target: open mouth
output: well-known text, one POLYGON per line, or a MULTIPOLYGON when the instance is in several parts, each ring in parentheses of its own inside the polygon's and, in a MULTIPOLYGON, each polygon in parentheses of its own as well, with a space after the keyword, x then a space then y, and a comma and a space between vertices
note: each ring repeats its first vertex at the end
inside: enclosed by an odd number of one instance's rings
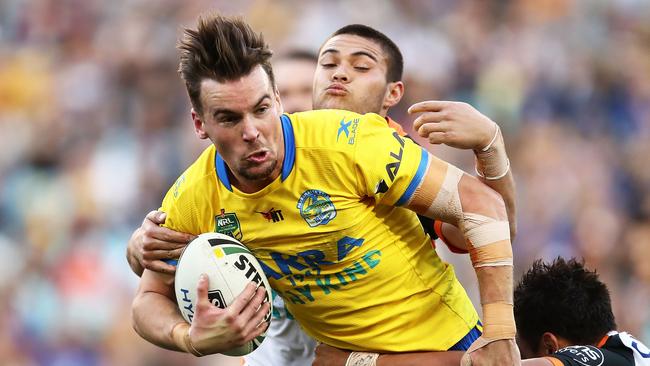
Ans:
POLYGON ((246 160, 253 163, 261 163, 265 161, 269 155, 269 152, 265 150, 261 150, 251 154, 246 157, 246 160))

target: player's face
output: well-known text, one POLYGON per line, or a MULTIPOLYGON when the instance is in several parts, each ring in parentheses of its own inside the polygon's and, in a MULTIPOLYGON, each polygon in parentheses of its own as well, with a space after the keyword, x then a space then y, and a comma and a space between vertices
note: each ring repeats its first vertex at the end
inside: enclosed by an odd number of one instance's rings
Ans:
POLYGON ((193 114, 196 131, 200 138, 209 138, 230 169, 233 184, 244 192, 254 192, 266 186, 279 175, 284 154, 283 140, 280 119, 282 109, 277 92, 275 92, 266 73, 260 65, 249 74, 235 81, 218 82, 214 80, 206 79, 201 83, 201 98, 203 110, 202 116, 193 114))
POLYGON ((339 35, 329 39, 321 48, 313 86, 313 101, 314 109, 345 109, 360 113, 372 112, 384 115, 388 108, 384 103, 388 95, 388 83, 386 79, 387 62, 380 45, 373 41, 354 35, 339 35))
POLYGON ((280 60, 274 66, 274 72, 285 113, 291 113, 310 110, 312 109, 312 87, 314 75, 316 67, 316 63, 308 60, 280 60))

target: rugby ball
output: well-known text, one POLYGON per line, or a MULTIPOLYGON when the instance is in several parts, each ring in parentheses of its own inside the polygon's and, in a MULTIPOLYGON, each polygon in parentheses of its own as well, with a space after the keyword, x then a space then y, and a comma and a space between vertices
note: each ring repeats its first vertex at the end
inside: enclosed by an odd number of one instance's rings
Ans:
MULTIPOLYGON (((213 305, 223 309, 231 304, 251 281, 265 287, 266 291, 265 302, 271 303, 271 308, 264 319, 268 324, 271 320, 272 308, 272 294, 270 285, 258 261, 245 246, 232 237, 213 232, 202 234, 190 242, 184 250, 178 261, 175 277, 175 289, 178 306, 185 320, 191 323, 193 318, 197 300, 197 284, 202 273, 207 274, 209 279, 208 298, 213 305)), ((265 332, 246 344, 222 353, 231 356, 243 356, 258 348, 265 336, 265 332)))

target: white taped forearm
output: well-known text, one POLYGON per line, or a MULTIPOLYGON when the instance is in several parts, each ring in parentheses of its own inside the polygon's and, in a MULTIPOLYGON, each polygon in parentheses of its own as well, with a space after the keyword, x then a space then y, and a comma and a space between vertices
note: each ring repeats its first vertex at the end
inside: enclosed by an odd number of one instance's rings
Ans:
POLYGON ((464 215, 464 234, 470 245, 470 257, 475 268, 497 266, 512 266, 512 250, 510 240, 509 222, 498 220, 479 214, 468 213, 464 215))
POLYGON ((487 146, 480 150, 475 150, 476 162, 476 174, 487 180, 497 180, 505 177, 510 169, 510 163, 507 155, 503 138, 499 126, 495 124, 496 128, 495 135, 492 141, 487 146))
POLYGON ((465 233, 466 238, 471 241, 471 242, 474 247, 478 247, 504 240, 510 240, 509 221, 498 221, 480 214, 464 213, 465 233))

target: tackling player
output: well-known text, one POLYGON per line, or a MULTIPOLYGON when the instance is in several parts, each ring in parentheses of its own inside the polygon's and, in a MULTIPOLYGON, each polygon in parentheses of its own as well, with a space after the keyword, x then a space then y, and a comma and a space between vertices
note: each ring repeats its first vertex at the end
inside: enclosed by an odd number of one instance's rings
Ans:
MULTIPOLYGON (((485 252, 487 252, 487 250, 475 250, 473 259, 475 263, 476 266, 477 262, 481 262, 477 264, 477 268, 478 266, 477 273, 479 273, 479 280, 480 278, 485 276, 481 276, 482 273, 490 272, 502 272, 503 267, 507 267, 508 260, 507 259, 507 253, 505 257, 502 256, 505 254, 501 253, 499 258, 503 257, 505 262, 501 261, 495 261, 493 257, 489 260, 485 260, 485 252), (488 267, 494 267, 499 270, 497 271, 491 271, 494 269, 492 268, 483 268, 483 266, 488 267)), ((230 173, 233 175, 234 180, 238 180, 238 182, 232 184, 240 183, 238 184, 243 184, 242 188, 246 190, 250 189, 251 190, 255 190, 255 188, 262 188, 264 187, 263 183, 261 186, 260 184, 255 182, 257 179, 258 175, 253 174, 252 176, 250 170, 251 169, 242 169, 242 170, 238 172, 240 176, 238 178, 238 174, 234 173, 231 169, 230 173), (247 187, 247 183, 249 183, 253 184, 247 187), (254 182, 252 182, 247 182, 251 180, 254 182)), ((277 148, 277 146, 272 146, 272 145, 268 147, 267 146, 268 150, 261 151, 258 153, 254 153, 253 155, 249 156, 250 159, 247 158, 245 163, 239 163, 243 165, 244 165, 245 168, 252 168, 252 166, 257 165, 254 163, 263 163, 269 160, 268 162, 271 163, 271 160, 275 161, 276 162, 282 159, 270 159, 266 159, 268 154, 272 155, 276 153, 276 150, 280 151, 282 149, 276 149, 274 150, 273 148, 277 148), (254 154, 259 154, 259 157, 258 155, 254 154)), ((474 229, 480 229, 478 230, 474 230, 474 232, 470 233, 470 237, 472 233, 473 234, 481 232, 485 230, 479 230, 486 224, 490 225, 488 224, 492 221, 490 221, 490 216, 485 216, 483 215, 479 216, 473 216, 476 221, 471 224, 476 226, 472 228, 468 228, 469 225, 460 225, 465 228, 466 233, 471 230, 474 229)), ((388 191, 384 191, 384 189, 388 189, 391 187, 383 187, 388 185, 386 181, 387 180, 382 179, 378 181, 374 195, 378 198, 377 196, 381 196, 382 193, 391 193, 388 191)), ((418 204, 422 205, 423 203, 422 202, 416 203, 414 201, 418 196, 418 194, 419 188, 415 187, 416 188, 414 192, 409 192, 409 195, 413 195, 415 196, 405 198, 406 202, 405 203, 411 207, 417 206, 418 204), (414 203, 414 205, 411 204, 414 203)), ((443 216, 450 221, 454 222, 458 224, 465 224, 465 222, 463 221, 458 221, 459 218, 457 217, 459 212, 442 212, 443 216)), ((396 174, 399 168, 399 165, 404 162, 398 159, 397 164, 395 164, 391 165, 392 168, 396 167, 398 168, 393 171, 389 170, 387 164, 386 172, 387 170, 388 177, 392 182, 390 183, 394 183, 394 179, 392 178, 397 178, 393 175, 396 174)), ((434 202, 429 202, 429 203, 424 206, 420 206, 420 210, 424 212, 434 210, 431 212, 436 212, 436 204, 435 200, 437 196, 435 195, 430 199, 434 199, 434 202), (431 205, 429 206, 431 207, 427 206, 426 205, 431 205)), ((203 130, 200 129, 198 123, 197 126, 197 132, 201 137, 206 138, 204 137, 209 137, 215 141, 214 139, 217 138, 222 137, 218 135, 214 135, 214 133, 215 129, 212 134, 213 136, 207 131, 203 130)), ((458 181, 461 181, 461 187, 464 179, 465 181, 465 177, 461 175, 456 178, 455 177, 451 184, 452 185, 446 186, 443 181, 438 183, 443 184, 442 188, 446 189, 450 189, 453 190, 454 185, 458 183, 458 181), (459 179, 456 182, 455 179, 459 179)), ((484 237, 484 235, 480 234, 482 235, 475 236, 474 239, 475 239, 477 243, 481 243, 486 245, 487 246, 493 243, 491 242, 487 242, 484 240, 489 240, 484 237)), ((258 171, 262 176, 268 176, 269 173, 272 177, 273 170, 275 167, 271 165, 269 165, 268 167, 267 165, 267 170, 264 170, 260 172, 258 171), (261 174, 262 173, 266 173, 265 174, 261 174)), ((197 109, 197 113, 195 115, 195 124, 200 122, 197 122, 198 119, 201 123, 202 128, 207 123, 199 120, 197 116, 201 114, 202 114, 199 110, 200 107, 194 103, 195 105, 195 109, 197 109)), ((345 127, 343 122, 346 122, 342 120, 341 121, 341 133, 345 133, 345 134, 347 138, 350 132, 345 127)), ((491 293, 489 294, 485 294, 486 298, 485 299, 489 301, 490 299, 494 299, 495 297, 495 293, 491 293)), ((445 199, 449 199, 454 200, 455 193, 453 192, 446 192, 447 196, 451 195, 451 197, 445 197, 445 199)), ((399 144, 403 149, 404 147, 404 140, 399 138, 400 137, 396 137, 396 139, 399 144)), ((340 88, 337 86, 334 87, 339 94, 343 94, 345 93, 345 89, 340 88)), ((201 94, 201 90, 196 91, 195 89, 194 94, 193 102, 196 102, 196 96, 201 94)), ((215 93, 217 94, 208 94, 210 96, 206 98, 212 99, 212 96, 214 95, 215 99, 219 100, 219 93, 215 93)), ((271 137, 275 137, 273 135, 273 129, 266 131, 263 132, 268 132, 271 137)), ((400 151, 395 154, 401 158, 401 154, 405 151, 400 149, 400 151)), ((276 259, 276 264, 278 264, 281 268, 279 269, 284 269, 284 267, 282 267, 282 261, 278 262, 276 259)), ((270 80, 272 85, 272 75, 269 71, 265 70, 269 75, 270 80)), ((355 144, 354 140, 347 140, 350 145, 354 145, 355 144)), ((459 203, 464 202, 462 193, 459 198, 460 198, 460 202, 457 203, 459 203)), ((254 76, 260 78, 256 75, 251 75, 247 76, 246 76, 241 80, 254 76)), ((457 206, 456 210, 461 210, 461 211, 466 207, 463 207, 457 206)), ((312 264, 314 264, 314 262, 312 262, 316 259, 313 257, 309 257, 312 264)), ((224 145, 221 147, 227 150, 229 147, 228 145, 224 145)), ((311 200, 313 204, 314 197, 308 197, 307 199, 311 200)), ((485 284, 485 280, 482 284, 482 288, 486 287, 485 284)), ((237 161, 233 161, 229 162, 236 165, 237 161)), ((225 177, 220 175, 219 179, 224 179, 225 177)), ((479 191, 480 193, 480 189, 475 187, 474 189, 476 189, 478 193, 479 191)), ((315 198, 318 202, 319 198, 324 198, 322 197, 315 197, 315 198)), ((497 230, 492 230, 498 232, 503 229, 495 229, 497 230)), ((192 95, 193 91, 190 87, 190 94, 192 95)), ((496 293, 497 297, 498 297, 503 294, 501 294, 496 293)), ((225 169, 232 168, 229 163, 229 166, 225 169)), ((404 192, 404 194, 402 194, 402 197, 407 197, 403 195, 408 192, 404 192)), ((497 334, 496 333, 497 337, 503 335, 501 334, 497 334)), ((498 337, 496 342, 494 343, 502 343, 498 341, 498 337)), ((493 348, 492 345, 491 345, 486 348, 493 348)), ((425 203, 427 199, 428 198, 423 198, 425 203)), ((251 137, 245 134, 247 138, 251 138, 251 137)), ((292 262, 292 264, 294 267, 296 263, 292 262)), ((205 103, 205 100, 201 100, 202 103, 205 103)), ((295 122, 291 120, 290 119, 289 123, 295 122)), ((217 84, 221 84, 218 81, 218 77, 217 80, 217 84)), ((219 171, 219 166, 217 166, 217 171, 219 171)), ((309 219, 308 221, 306 217, 305 219, 309 224, 309 219)), ((406 147, 407 146, 411 144, 406 143, 406 147)), ((469 204, 465 204, 469 207, 471 205, 469 204)), ((494 211, 490 213, 492 214, 496 213, 494 211)), ((260 80, 254 80, 253 81, 257 82, 260 80)), ((505 227, 506 229, 507 232, 507 223, 505 227)), ((188 83, 188 89, 190 86, 188 81, 188 83)), ((309 253, 315 255, 317 254, 315 253, 309 253)), ((505 299, 506 303, 507 306, 507 299, 505 299)), ((226 82, 226 86, 228 84, 227 80, 226 82)), ((358 126, 356 124, 353 128, 358 126)), ((420 177, 420 179, 425 179, 422 177, 420 177)), ((317 221, 316 226, 318 226, 318 222, 317 221)), ((224 214, 223 210, 222 209, 222 214, 224 214)), ((275 156, 272 156, 272 158, 275 158, 275 156)), ((218 161, 219 161, 217 158, 217 162, 219 165, 218 161)), ((472 182, 468 184, 472 185, 472 182)), ((461 217, 460 220, 464 220, 461 217)), ((508 239, 502 239, 504 241, 508 239)), ((478 247, 476 248, 472 248, 474 249, 478 249, 478 247)), ((272 253, 270 257, 273 257, 272 253)), ((486 320, 486 326, 488 325, 486 320)), ((249 131, 243 131, 246 132, 251 132, 249 131)), ((266 183, 271 183, 267 181, 266 183)), ((421 158, 424 159, 424 156, 421 158)), ((437 108, 439 107, 435 107, 433 108, 437 108)), ((365 119, 365 115, 363 118, 365 119)), ((368 122, 366 123, 370 123, 372 122, 368 122)), ((287 124, 287 128, 289 127, 287 124)), ((217 142, 215 142, 216 146, 217 142)), ((499 216, 498 214, 495 216, 499 216)), ((500 217, 496 217, 497 219, 500 217)), ((251 243, 247 243, 247 245, 249 244, 251 243)), ((285 273, 284 270, 283 273, 285 273)), ((244 85, 247 86, 249 85, 244 85)), ((323 115, 326 116, 328 115, 323 115)), ((426 132, 428 131, 423 131, 426 132)), ((276 135, 277 137, 277 132, 276 135)), ((497 136, 496 134, 495 137, 497 136)), ((493 304, 492 302, 491 305, 493 304)), ((489 310, 488 313, 490 312, 489 310)), ((502 314, 504 313, 499 313, 502 314)), ((490 339, 493 340, 495 339, 490 339)), ((285 138, 286 139, 286 135, 285 138)))
MULTIPOLYGON (((587 269, 574 259, 566 261, 560 257, 549 264, 537 260, 519 282, 514 293, 514 312, 517 323, 517 336, 522 358, 528 358, 521 363, 525 366, 650 366, 650 349, 627 333, 615 331, 616 325, 611 306, 610 294, 605 284, 599 280, 597 274, 587 269)), ((394 366, 427 365, 458 365, 462 355, 460 352, 439 352, 433 353, 390 355, 378 356, 377 366, 388 365, 394 366)), ((321 344, 317 349, 314 366, 341 366, 345 365, 350 353, 321 344)))
POLYGON ((598 274, 585 268, 583 264, 573 259, 567 261, 559 258, 549 264, 537 260, 517 285, 514 295, 515 305, 514 309, 517 322, 518 340, 523 358, 534 357, 543 357, 535 360, 526 360, 525 366, 650 366, 650 349, 628 334, 616 332, 616 325, 611 306, 610 295, 606 285, 598 279, 598 274))

